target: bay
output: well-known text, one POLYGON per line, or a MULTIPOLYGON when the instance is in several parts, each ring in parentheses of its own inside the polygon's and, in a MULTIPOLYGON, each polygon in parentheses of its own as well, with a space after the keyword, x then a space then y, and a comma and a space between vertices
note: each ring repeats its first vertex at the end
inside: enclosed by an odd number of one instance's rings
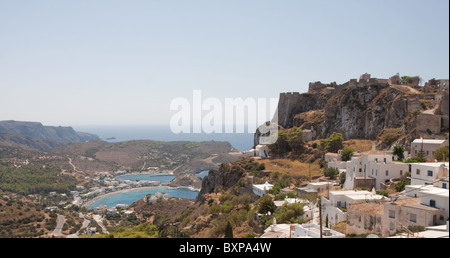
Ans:
POLYGON ((169 194, 171 198, 172 197, 191 199, 196 199, 198 192, 183 188, 173 189, 166 188, 161 186, 161 188, 141 189, 131 190, 127 192, 119 193, 107 196, 104 197, 90 204, 87 208, 92 209, 99 206, 104 205, 108 208, 114 207, 118 204, 124 204, 129 205, 143 198, 148 194, 156 195, 154 194, 158 193, 156 192, 169 194))

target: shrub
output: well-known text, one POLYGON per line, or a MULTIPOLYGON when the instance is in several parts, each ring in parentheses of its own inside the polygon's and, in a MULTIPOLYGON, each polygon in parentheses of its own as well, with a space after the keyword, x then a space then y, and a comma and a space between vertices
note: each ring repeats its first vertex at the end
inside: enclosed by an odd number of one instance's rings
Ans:
POLYGON ((324 170, 324 176, 329 177, 331 179, 335 179, 338 174, 339 176, 339 170, 338 170, 335 168, 328 168, 324 170))
POLYGON ((345 147, 342 152, 342 161, 347 161, 351 160, 351 159, 353 155, 355 150, 354 149, 349 147, 345 147))

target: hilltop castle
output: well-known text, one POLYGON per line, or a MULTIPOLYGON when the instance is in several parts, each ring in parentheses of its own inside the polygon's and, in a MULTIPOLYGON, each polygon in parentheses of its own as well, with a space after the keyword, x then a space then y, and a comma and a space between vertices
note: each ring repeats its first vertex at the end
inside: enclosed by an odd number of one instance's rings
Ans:
POLYGON ((375 139, 384 128, 397 128, 403 132, 414 132, 414 137, 425 135, 431 136, 439 135, 448 130, 449 126, 449 112, 448 114, 449 79, 433 79, 420 86, 421 80, 419 76, 413 77, 395 75, 387 79, 372 78, 371 74, 365 73, 359 79, 352 79, 344 84, 315 82, 311 82, 307 93, 291 92, 280 94, 278 109, 278 124, 284 128, 299 127, 303 130, 311 130, 310 138, 327 137, 333 132, 341 132, 346 138, 375 139))

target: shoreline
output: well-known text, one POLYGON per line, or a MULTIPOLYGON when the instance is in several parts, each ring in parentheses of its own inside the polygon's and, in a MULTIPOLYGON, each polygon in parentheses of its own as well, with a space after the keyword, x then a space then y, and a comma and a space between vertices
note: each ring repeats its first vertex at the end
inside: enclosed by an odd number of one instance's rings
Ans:
MULTIPOLYGON (((150 186, 134 188, 130 189, 126 189, 118 191, 110 192, 100 195, 97 196, 92 199, 88 200, 79 206, 84 207, 86 208, 93 203, 101 199, 117 194, 129 193, 130 192, 142 190, 148 190, 152 189, 165 188, 169 190, 170 186, 165 186, 159 185, 161 186, 150 186)), ((182 188, 190 190, 199 192, 201 190, 190 187, 172 187, 176 189, 182 188)))

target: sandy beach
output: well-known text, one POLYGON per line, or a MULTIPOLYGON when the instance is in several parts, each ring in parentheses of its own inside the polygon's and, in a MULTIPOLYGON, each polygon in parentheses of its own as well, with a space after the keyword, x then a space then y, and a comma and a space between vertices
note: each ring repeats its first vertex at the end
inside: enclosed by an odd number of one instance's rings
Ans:
MULTIPOLYGON (((93 203, 103 198, 105 198, 113 195, 125 193, 142 190, 156 189, 161 188, 169 188, 169 186, 161 185, 157 186, 151 186, 134 188, 111 192, 107 193, 97 196, 90 200, 85 202, 81 206, 86 208, 93 203)), ((201 189, 196 189, 192 187, 170 187, 179 189, 181 188, 199 192, 200 190, 201 189)))
POLYGON ((94 197, 94 198, 87 201, 80 206, 85 207, 87 207, 93 203, 103 198, 117 194, 127 193, 129 192, 141 190, 153 189, 160 188, 164 188, 164 186, 150 186, 146 187, 142 187, 127 189, 107 193, 94 197))

